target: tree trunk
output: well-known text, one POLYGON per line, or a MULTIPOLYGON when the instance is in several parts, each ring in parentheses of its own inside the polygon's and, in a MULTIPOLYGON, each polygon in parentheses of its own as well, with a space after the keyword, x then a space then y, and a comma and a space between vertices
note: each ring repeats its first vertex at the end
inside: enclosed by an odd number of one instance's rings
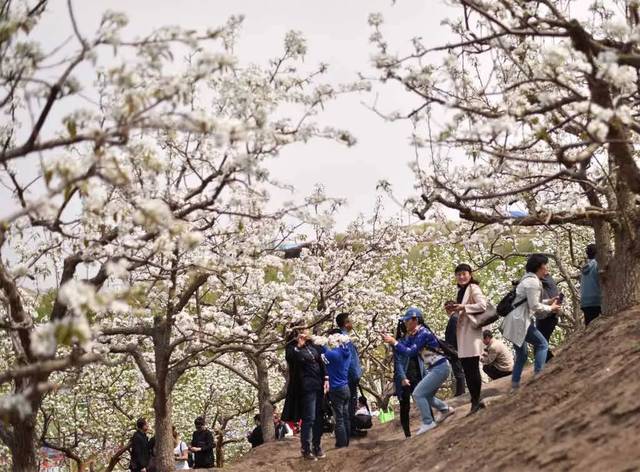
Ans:
MULTIPOLYGON (((640 254, 633 251, 631 241, 616 241, 616 254, 609 259, 609 264, 605 267, 604 271, 601 275, 601 287, 603 295, 603 312, 606 314, 613 314, 633 306, 640 305, 640 254)), ((600 266, 600 256, 598 255, 599 268, 600 266)))
POLYGON ((171 395, 166 387, 162 386, 159 391, 155 392, 154 405, 155 422, 154 433, 155 443, 154 447, 155 461, 155 466, 158 471, 165 471, 174 470, 175 466, 174 453, 174 442, 172 432, 172 425, 171 416, 172 412, 171 395))
POLYGON ((275 433, 273 417, 273 405, 271 401, 271 397, 268 374, 268 369, 260 353, 253 358, 256 367, 258 390, 258 398, 263 438, 265 443, 275 440, 275 433))
POLYGON ((10 447, 12 458, 12 468, 13 472, 38 472, 38 462, 36 454, 37 449, 36 445, 37 441, 36 432, 36 413, 24 418, 16 418, 11 421, 13 427, 12 436, 10 447))
POLYGON ((218 432, 216 435, 216 443, 215 447, 216 452, 215 456, 216 462, 216 468, 224 468, 224 438, 222 432, 218 432))

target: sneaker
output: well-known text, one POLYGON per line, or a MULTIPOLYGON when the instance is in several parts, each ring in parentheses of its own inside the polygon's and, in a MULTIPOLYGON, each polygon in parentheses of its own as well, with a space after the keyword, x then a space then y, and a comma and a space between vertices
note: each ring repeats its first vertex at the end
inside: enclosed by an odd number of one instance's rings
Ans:
POLYGON ((445 421, 447 418, 455 413, 455 409, 453 407, 449 406, 447 410, 444 412, 442 412, 437 421, 437 423, 441 423, 445 421))
POLYGON ((318 459, 324 458, 327 456, 321 448, 317 448, 319 449, 314 449, 314 456, 318 459))
POLYGON ((317 461, 317 459, 315 455, 310 452, 303 451, 302 453, 302 457, 304 460, 313 461, 317 461))
POLYGON ((436 423, 434 422, 432 422, 428 424, 422 424, 418 430, 415 434, 416 436, 419 435, 420 435, 436 427, 436 423))
POLYGON ((520 388, 520 384, 512 384, 511 389, 509 392, 510 395, 513 395, 519 392, 520 388))

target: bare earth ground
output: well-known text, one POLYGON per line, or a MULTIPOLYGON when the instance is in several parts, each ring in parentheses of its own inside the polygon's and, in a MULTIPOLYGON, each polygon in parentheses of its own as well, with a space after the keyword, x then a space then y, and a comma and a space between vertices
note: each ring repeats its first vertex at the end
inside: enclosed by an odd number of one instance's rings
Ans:
MULTIPOLYGON (((640 471, 640 307, 616 315, 596 320, 587 331, 576 335, 546 368, 541 377, 534 381, 525 381, 519 393, 509 396, 510 377, 483 385, 483 396, 488 407, 472 417, 464 417, 469 409, 468 399, 460 397, 450 402, 457 410, 456 414, 435 429, 423 435, 405 440, 398 420, 384 425, 375 423, 367 438, 353 441, 348 449, 334 450, 332 437, 325 436, 322 441, 328 457, 316 462, 303 462, 300 457, 298 439, 265 445, 253 450, 238 463, 227 469, 231 471, 317 471, 416 471, 420 470, 475 471, 640 471)), ((414 430, 420 425, 416 407, 412 405, 412 426, 414 430)))

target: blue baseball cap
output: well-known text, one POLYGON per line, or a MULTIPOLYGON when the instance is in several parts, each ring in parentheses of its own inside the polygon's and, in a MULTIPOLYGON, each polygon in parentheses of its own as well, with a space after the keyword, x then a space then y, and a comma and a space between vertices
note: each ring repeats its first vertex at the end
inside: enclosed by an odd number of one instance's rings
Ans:
POLYGON ((422 319, 423 318, 423 314, 421 310, 415 307, 410 307, 401 318, 401 321, 405 321, 405 322, 415 318, 418 318, 422 319))

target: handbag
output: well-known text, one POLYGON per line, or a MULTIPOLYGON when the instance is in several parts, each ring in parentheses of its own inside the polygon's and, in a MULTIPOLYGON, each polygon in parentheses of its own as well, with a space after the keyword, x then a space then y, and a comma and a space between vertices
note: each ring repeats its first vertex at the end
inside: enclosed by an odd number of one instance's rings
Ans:
POLYGON ((393 409, 394 408, 389 407, 389 408, 386 412, 384 409, 380 409, 380 411, 378 417, 381 424, 389 422, 395 419, 395 413, 393 409))
POLYGON ((481 328, 491 324, 500 318, 495 307, 492 303, 488 303, 485 311, 481 313, 475 314, 466 314, 474 328, 481 328))

